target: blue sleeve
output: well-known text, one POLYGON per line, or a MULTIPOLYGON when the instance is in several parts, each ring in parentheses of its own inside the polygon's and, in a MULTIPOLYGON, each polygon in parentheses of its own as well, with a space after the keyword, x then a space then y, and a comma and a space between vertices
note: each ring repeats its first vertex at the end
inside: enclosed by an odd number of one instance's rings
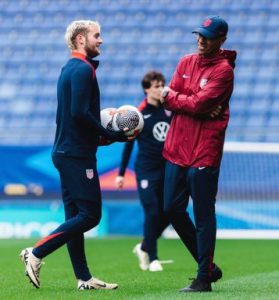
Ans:
POLYGON ((71 91, 72 95, 71 112, 72 117, 78 122, 85 125, 90 127, 101 136, 108 138, 110 138, 109 132, 104 128, 102 126, 100 122, 94 116, 90 111, 90 104, 92 92, 93 85, 92 84, 92 70, 88 65, 83 65, 80 67, 75 69, 71 77, 71 87, 72 87, 71 91))
POLYGON ((123 150, 122 155, 121 161, 118 174, 120 175, 118 176, 124 176, 125 174, 126 169, 128 165, 131 155, 134 145, 135 140, 131 140, 133 141, 126 142, 123 150))

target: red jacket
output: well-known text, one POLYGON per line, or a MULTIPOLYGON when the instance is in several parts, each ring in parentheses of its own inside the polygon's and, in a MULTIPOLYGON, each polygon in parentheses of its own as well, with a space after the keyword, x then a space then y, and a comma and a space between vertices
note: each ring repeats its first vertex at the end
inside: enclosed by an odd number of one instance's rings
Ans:
POLYGON ((166 108, 175 112, 165 143, 163 154, 165 158, 173 163, 186 167, 192 167, 211 166, 218 167, 221 161, 225 134, 229 119, 229 102, 233 89, 234 74, 233 70, 237 52, 228 50, 220 50, 218 54, 210 58, 205 58, 197 54, 187 55, 180 60, 169 86, 174 92, 170 91, 165 100, 166 108), (212 118, 208 115, 220 105, 222 106, 222 111, 217 117, 212 118))

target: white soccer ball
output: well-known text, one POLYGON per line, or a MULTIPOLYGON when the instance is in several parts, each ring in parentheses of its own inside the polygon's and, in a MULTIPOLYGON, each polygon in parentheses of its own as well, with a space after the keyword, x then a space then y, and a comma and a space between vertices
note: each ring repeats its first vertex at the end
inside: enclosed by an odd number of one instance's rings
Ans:
POLYGON ((112 107, 108 108, 102 109, 100 113, 101 123, 104 128, 111 130, 113 130, 112 127, 112 122, 114 114, 117 112, 117 109, 112 107))
MULTIPOLYGON (((102 110, 101 111, 100 113, 101 125, 105 128, 109 130, 113 130, 112 127, 112 123, 113 115, 116 113, 117 109, 115 108, 109 107, 111 108, 106 108, 102 110)), ((106 139, 105 137, 101 136, 99 141, 99 145, 102 146, 106 145, 110 145, 112 142, 106 139)))
POLYGON ((130 105, 124 105, 120 107, 119 107, 115 113, 114 113, 112 121, 112 126, 113 130, 124 130, 122 129, 126 128, 130 129, 125 133, 126 136, 133 137, 135 138, 142 130, 144 126, 144 121, 142 113, 139 111, 137 107, 130 105))

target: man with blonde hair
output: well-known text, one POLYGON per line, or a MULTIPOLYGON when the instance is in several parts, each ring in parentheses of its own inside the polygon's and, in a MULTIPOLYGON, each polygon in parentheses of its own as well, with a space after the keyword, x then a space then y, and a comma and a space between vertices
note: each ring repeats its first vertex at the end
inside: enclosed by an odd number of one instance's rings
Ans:
POLYGON ((71 51, 71 57, 61 71, 57 87, 57 95, 58 101, 56 121, 57 126, 52 155, 53 162, 59 173, 66 221, 49 235, 41 240, 32 248, 23 249, 20 255, 25 267, 26 274, 36 288, 40 288, 40 281, 39 274, 42 263, 42 259, 66 243, 76 277, 78 281, 78 289, 103 289, 108 290, 115 289, 119 286, 114 283, 106 283, 92 276, 87 265, 84 247, 84 233, 98 225, 101 218, 101 195, 96 163, 96 153, 101 137, 111 141, 126 141, 123 131, 115 132, 109 131, 102 127, 100 121, 100 94, 96 74, 98 62, 92 59, 100 54, 100 46, 102 42, 100 31, 100 26, 97 22, 88 20, 73 21, 67 28, 65 36, 66 42, 71 51))

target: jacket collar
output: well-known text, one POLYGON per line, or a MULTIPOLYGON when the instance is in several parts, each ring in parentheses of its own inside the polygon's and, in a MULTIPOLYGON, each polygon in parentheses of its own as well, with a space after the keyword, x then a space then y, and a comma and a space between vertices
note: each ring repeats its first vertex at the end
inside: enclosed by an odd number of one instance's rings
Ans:
POLYGON ((82 53, 77 51, 72 51, 71 56, 72 58, 76 58, 81 60, 86 61, 93 65, 94 69, 97 69, 99 65, 99 61, 98 60, 94 60, 82 53))
POLYGON ((220 62, 220 61, 224 60, 224 59, 228 61, 231 66, 234 67, 237 54, 236 51, 232 50, 228 50, 220 49, 218 53, 211 57, 207 58, 204 57, 200 55, 198 55, 198 59, 201 66, 209 65, 213 65, 220 62))

